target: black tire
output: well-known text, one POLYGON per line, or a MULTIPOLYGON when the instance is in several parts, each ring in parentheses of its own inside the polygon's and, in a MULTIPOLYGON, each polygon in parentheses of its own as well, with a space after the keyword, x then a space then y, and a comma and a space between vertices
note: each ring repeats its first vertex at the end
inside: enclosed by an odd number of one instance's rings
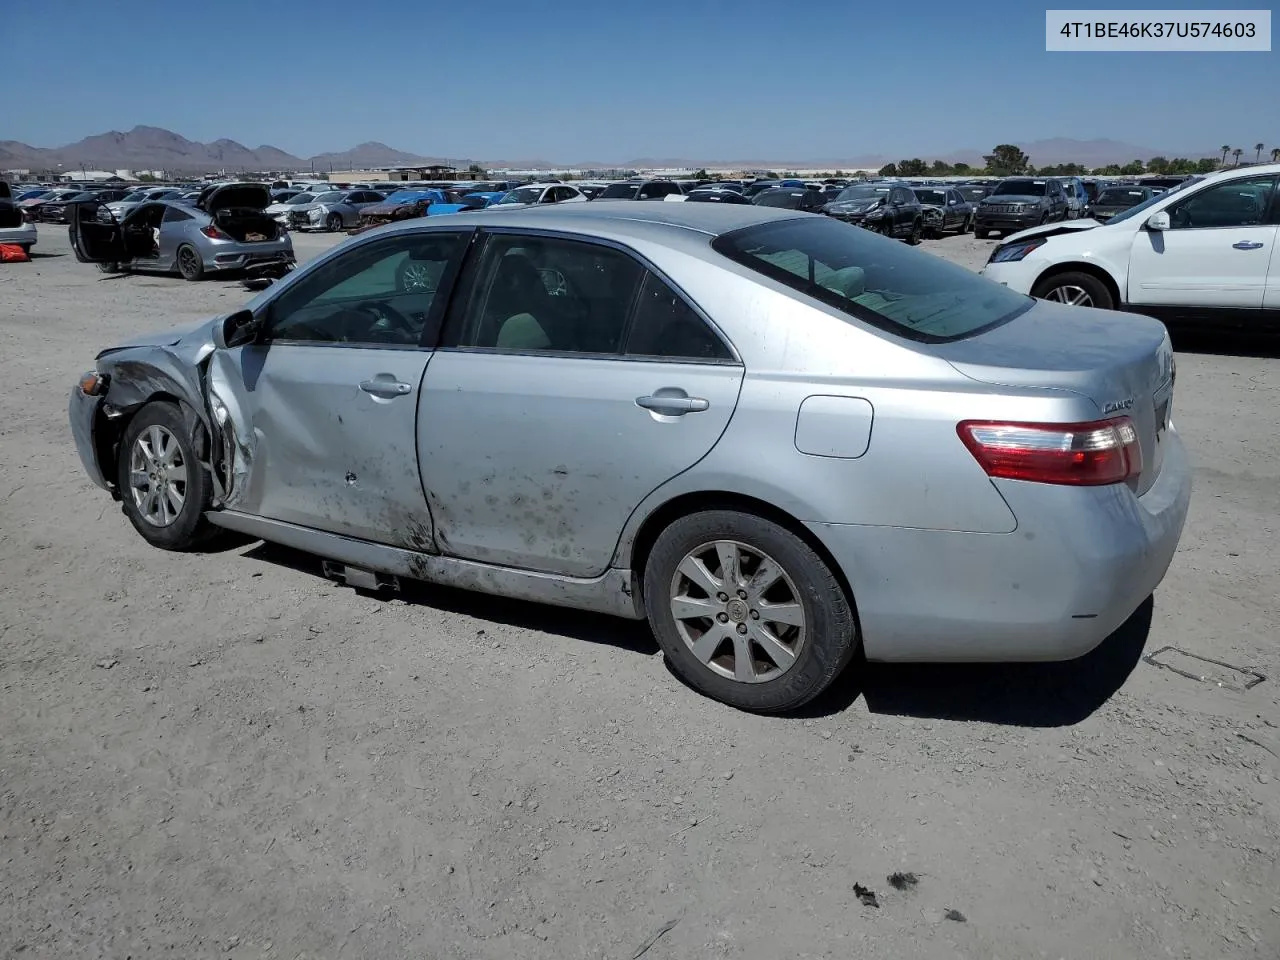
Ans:
POLYGON ((842 673, 856 654, 859 638, 853 608, 838 579, 824 561, 806 542, 781 525, 751 514, 727 510, 714 510, 684 516, 667 527, 659 536, 650 553, 644 569, 644 600, 650 627, 674 670, 689 684, 706 695, 743 710, 773 714, 793 710, 823 693, 842 673), (755 682, 740 681, 721 674, 698 658, 682 635, 671 609, 671 590, 680 564, 691 552, 720 540, 732 540, 772 558, 794 585, 807 632, 793 663, 776 677, 755 682))
POLYGON ((189 244, 183 244, 177 249, 176 258, 178 270, 183 279, 192 282, 201 280, 204 275, 204 264, 199 252, 189 244))
POLYGON ((326 229, 330 232, 340 232, 343 228, 343 221, 341 215, 337 213, 330 213, 326 220, 326 229))
POLYGON ((989 235, 990 230, 980 227, 975 223, 973 230, 974 235, 976 239, 986 239, 989 235))
POLYGON ((208 543, 219 531, 205 520, 205 512, 209 509, 212 492, 212 478, 198 462, 179 407, 171 402, 154 401, 144 406, 134 417, 125 430, 118 448, 117 479, 123 511, 139 534, 152 546, 171 551, 187 551, 208 543), (175 518, 166 525, 161 526, 148 521, 136 501, 130 475, 132 454, 139 437, 153 427, 160 427, 176 441, 186 478, 182 485, 182 505, 175 518))
POLYGON ((100 262, 95 265, 99 271, 105 274, 113 274, 122 272, 121 265, 117 262, 100 262))
POLYGON ((913 220, 911 231, 906 239, 907 245, 915 246, 920 244, 923 232, 923 225, 920 219, 913 220))
POLYGON ((894 222, 891 217, 887 217, 881 222, 880 232, 885 236, 892 239, 896 238, 896 230, 894 222))
POLYGON ((1067 302, 1053 295, 1054 291, 1069 287, 1076 287, 1086 292, 1091 302, 1083 305, 1103 309, 1115 309, 1115 301, 1109 289, 1101 280, 1089 273, 1073 271, 1069 271, 1054 274, 1037 282, 1031 291, 1034 298, 1067 302))

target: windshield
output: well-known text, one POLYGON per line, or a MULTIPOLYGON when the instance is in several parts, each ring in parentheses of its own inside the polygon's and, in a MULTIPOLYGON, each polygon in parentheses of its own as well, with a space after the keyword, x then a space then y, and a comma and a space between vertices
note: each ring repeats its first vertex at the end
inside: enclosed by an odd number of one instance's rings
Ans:
POLYGON ((1019 179, 1011 179, 1000 182, 993 192, 991 196, 1045 196, 1047 191, 1047 181, 1043 180, 1019 179))
POLYGON ((1127 206, 1138 203, 1147 198, 1148 194, 1146 190, 1136 188, 1134 189, 1112 189, 1104 190, 1097 198, 1097 205, 1122 205, 1127 206))
POLYGON ((499 202, 499 204, 506 204, 525 203, 530 204, 537 203, 542 194, 544 188, 540 187, 525 187, 513 190, 506 194, 499 202))
POLYGON ((340 192, 328 192, 319 195, 314 198, 314 202, 319 203, 334 203, 342 201, 346 195, 340 192))
POLYGON ((1154 193, 1147 199, 1110 218, 1106 226, 1125 221, 1136 216, 1157 202, 1161 201, 1174 194, 1183 190, 1202 179, 1201 177, 1195 177, 1184 181, 1178 185, 1162 192, 1154 193))
POLYGON ((941 206, 946 204, 946 195, 944 191, 933 189, 918 189, 914 191, 917 198, 921 203, 941 206))
POLYGON ((868 231, 827 218, 804 218, 761 224, 719 236, 711 245, 717 252, 759 273, 867 323, 908 338, 928 342, 940 342, 971 336, 1026 311, 1034 301, 961 267, 897 243, 890 243, 868 231))
POLYGON ((846 201, 879 199, 887 195, 891 188, 887 185, 873 184, 855 184, 844 188, 836 197, 836 201, 846 201))
POLYGON ((99 193, 92 191, 86 191, 71 195, 70 197, 64 198, 69 200, 78 202, 92 200, 99 198, 99 193))
POLYGON ((804 192, 786 188, 773 191, 766 191, 759 194, 755 199, 755 204, 761 206, 797 209, 800 205, 804 192))
POLYGON ((316 196, 309 193, 300 193, 280 202, 285 205, 301 205, 313 202, 316 196))
POLYGON ((147 191, 143 190, 138 190, 125 195, 120 202, 141 202, 145 200, 147 196, 147 191))

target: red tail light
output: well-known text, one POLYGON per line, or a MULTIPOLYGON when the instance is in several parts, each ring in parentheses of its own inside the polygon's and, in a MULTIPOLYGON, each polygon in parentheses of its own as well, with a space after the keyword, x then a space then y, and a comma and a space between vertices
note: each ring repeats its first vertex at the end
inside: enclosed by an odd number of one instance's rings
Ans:
POLYGON ((989 476, 1061 485, 1104 485, 1125 482, 1142 471, 1141 449, 1133 422, 1128 416, 1084 423, 1061 424, 984 421, 965 421, 956 426, 959 437, 989 476))
POLYGON ((200 232, 210 239, 219 240, 230 240, 230 236, 222 232, 213 224, 201 228, 200 232))

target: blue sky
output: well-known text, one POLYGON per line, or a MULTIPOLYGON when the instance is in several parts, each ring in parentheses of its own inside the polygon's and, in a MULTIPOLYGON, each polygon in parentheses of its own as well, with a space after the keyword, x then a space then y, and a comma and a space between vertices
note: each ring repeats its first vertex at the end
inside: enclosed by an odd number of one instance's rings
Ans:
MULTIPOLYGON (((220 0, 216 3, 176 3, 171 0, 44 0, 18 15, 20 41, 7 29, 6 76, 34 78, 0 100, 0 138, 55 147, 91 134, 143 124, 165 127, 197 141, 228 137, 252 147, 268 143, 304 157, 374 139, 421 154, 471 158, 622 161, 639 157, 818 159, 870 153, 926 157, 956 150, 1055 137, 1116 139, 1175 153, 1231 145, 1280 144, 1280 54, 1069 54, 1044 52, 1044 4, 923 0, 901 5, 815 0, 803 5, 656 0, 630 5, 570 0, 541 6, 503 1, 454 5, 408 0, 220 0)), ((1185 8, 1262 6, 1198 3, 1185 8)))

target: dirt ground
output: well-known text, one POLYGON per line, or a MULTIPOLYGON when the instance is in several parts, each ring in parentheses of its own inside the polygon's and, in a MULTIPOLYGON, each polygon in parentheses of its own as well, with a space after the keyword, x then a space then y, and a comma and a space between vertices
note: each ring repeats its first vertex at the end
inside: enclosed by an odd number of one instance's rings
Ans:
MULTIPOLYGON (((108 497, 85 480, 66 423, 66 393, 101 345, 233 308, 250 296, 234 282, 104 276, 69 255, 63 230, 47 227, 31 264, 0 266, 0 934, 0 958, 376 958, 630 960, 659 933, 646 958, 826 958, 1267 958, 1280 955, 1280 581, 1274 548, 1280 511, 1280 372, 1274 354, 1215 337, 1179 352, 1175 418, 1196 463, 1196 494, 1181 549, 1154 601, 1089 658, 1069 664, 1031 667, 863 667, 800 718, 772 719, 741 714, 695 695, 673 678, 641 625, 424 587, 396 600, 370 599, 322 579, 317 559, 257 544, 208 555, 170 555, 145 546, 108 497), (1200 664, 1227 684, 1188 678, 1138 658, 1168 646, 1257 670, 1268 679, 1242 692, 1239 673, 1200 664), (886 878, 899 870, 916 876, 897 890, 886 878)), ((926 248, 976 269, 991 243, 950 237, 926 248)), ((300 238, 304 257, 334 241, 300 238)))

